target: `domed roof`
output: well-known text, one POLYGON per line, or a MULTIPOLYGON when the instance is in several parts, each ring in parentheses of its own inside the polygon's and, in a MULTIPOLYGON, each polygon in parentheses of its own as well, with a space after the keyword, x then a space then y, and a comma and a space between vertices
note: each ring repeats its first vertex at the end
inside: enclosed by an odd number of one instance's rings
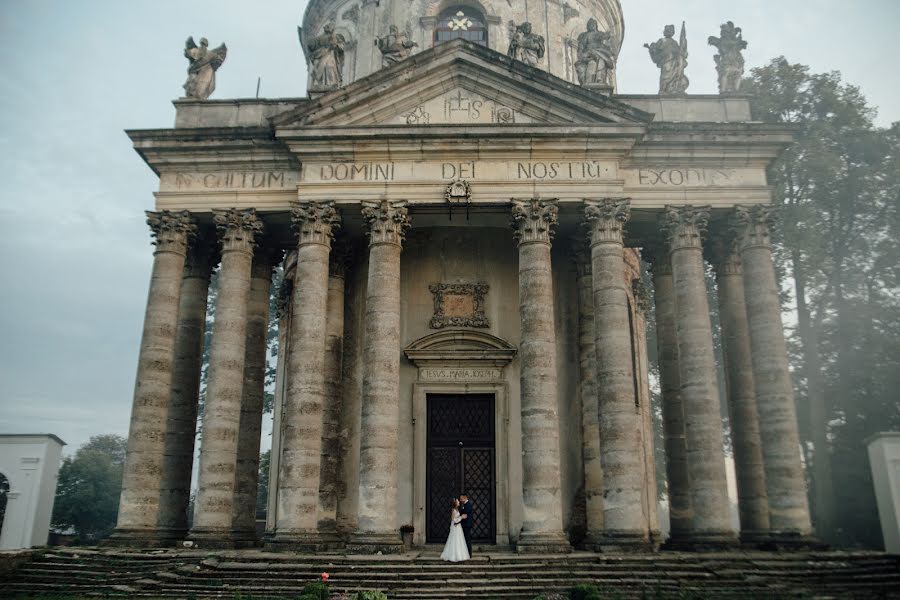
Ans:
POLYGON ((578 35, 586 30, 589 19, 596 19, 601 31, 609 32, 612 49, 618 54, 624 35, 624 20, 619 0, 532 0, 528 2, 501 0, 382 0, 375 2, 360 0, 310 0, 303 18, 302 33, 303 49, 309 59, 308 42, 322 33, 326 24, 333 23, 336 31, 345 41, 343 71, 343 85, 347 84, 383 68, 383 58, 378 46, 378 38, 388 35, 393 25, 414 44, 411 53, 422 51, 453 37, 463 37, 505 54, 518 24, 530 21, 534 33, 545 38, 546 52, 537 67, 565 80, 577 82, 575 67, 578 35))

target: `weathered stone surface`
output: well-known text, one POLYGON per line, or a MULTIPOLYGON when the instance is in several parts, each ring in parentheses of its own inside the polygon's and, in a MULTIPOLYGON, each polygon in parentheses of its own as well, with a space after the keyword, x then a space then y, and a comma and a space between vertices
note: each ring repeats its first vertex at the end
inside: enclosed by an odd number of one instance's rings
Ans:
POLYGON ((189 244, 197 228, 187 211, 176 213, 163 211, 146 213, 156 248, 142 336, 118 518, 113 541, 128 544, 153 544, 159 542, 158 524, 160 513, 160 498, 166 439, 166 430, 170 401, 184 267, 189 244))
POLYGON ((522 340, 519 351, 521 366, 521 425, 523 481, 523 524, 517 547, 520 552, 569 552, 570 547, 563 531, 560 473, 559 426, 557 407, 556 333, 554 323, 551 242, 557 222, 558 209, 554 200, 513 200, 512 207, 512 224, 519 247, 519 305, 522 340))
POLYGON ((702 247, 708 221, 708 207, 667 208, 664 227, 668 236, 675 300, 675 320, 681 400, 684 412, 688 472, 691 497, 694 510, 692 527, 686 541, 696 545, 729 544, 736 541, 736 534, 731 530, 722 427, 712 333, 705 281, 705 266, 702 247))
POLYGON ((250 297, 251 268, 255 244, 264 227, 254 210, 228 209, 214 212, 214 216, 222 248, 222 257, 214 326, 210 350, 209 382, 206 393, 195 518, 189 537, 204 547, 231 546, 241 542, 233 533, 233 518, 241 411, 245 383, 244 378, 247 336, 247 307, 250 297))
POLYGON ((714 251, 714 262, 718 292, 719 316, 721 323, 727 394, 731 418, 732 443, 734 451, 742 541, 751 542, 760 540, 767 534, 770 524, 755 388, 742 268, 739 255, 733 240, 719 239, 714 251))
POLYGON ((333 541, 324 539, 318 530, 319 518, 320 470, 322 445, 323 409, 325 400, 326 328, 329 276, 329 258, 333 236, 341 224, 340 216, 332 203, 300 203, 293 206, 292 217, 298 238, 297 255, 292 301, 287 384, 281 423, 281 454, 279 466, 277 510, 274 543, 314 549, 333 541))
POLYGON ((593 276, 594 340, 596 354, 601 460, 604 482, 604 532, 597 546, 644 547, 649 545, 648 525, 644 511, 644 489, 645 485, 641 430, 642 425, 637 403, 632 357, 633 350, 630 336, 628 296, 623 272, 624 254, 623 229, 630 215, 629 202, 620 198, 585 202, 585 218, 589 226, 593 276))
POLYGON ((773 209, 769 206, 735 208, 734 228, 743 269, 743 281, 751 350, 768 499, 771 536, 790 539, 810 535, 812 530, 804 475, 801 461, 795 402, 788 360, 770 240, 770 228, 774 221, 773 209))
POLYGON ((193 37, 189 37, 186 43, 184 54, 189 61, 188 78, 184 86, 186 98, 194 100, 207 100, 215 89, 215 73, 225 60, 227 53, 227 49, 224 43, 210 51, 208 47, 208 42, 207 38, 201 38, 199 47, 195 44, 193 37))
POLYGON ((189 252, 182 281, 177 338, 173 370, 172 391, 167 423, 166 446, 160 506, 159 527, 164 536, 179 539, 186 537, 188 526, 188 514, 195 443, 207 299, 212 270, 218 259, 215 237, 208 233, 196 239, 189 252))
POLYGON ((664 29, 664 37, 651 44, 643 44, 649 51, 652 60, 660 69, 659 95, 678 94, 684 94, 689 86, 689 81, 685 74, 688 54, 685 27, 683 22, 679 43, 674 40, 675 29, 674 25, 667 25, 664 29))
POLYGON ((729 21, 720 27, 720 37, 710 36, 708 40, 709 45, 716 47, 719 53, 714 58, 718 74, 719 94, 739 92, 740 87, 744 72, 744 59, 741 52, 747 48, 747 42, 743 40, 741 28, 735 26, 733 22, 729 21))
POLYGON ((545 53, 545 41, 543 36, 533 33, 533 28, 531 22, 524 22, 517 26, 508 49, 508 55, 512 58, 533 67, 538 66, 545 53))
POLYGON ((363 356, 362 414, 360 432, 359 492, 357 529, 350 542, 351 547, 367 550, 398 551, 401 547, 397 514, 389 499, 397 497, 399 452, 398 425, 399 418, 400 324, 400 256, 405 235, 410 223, 405 203, 384 201, 376 203, 365 203, 362 208, 369 238, 369 259, 365 311, 365 343, 363 356))

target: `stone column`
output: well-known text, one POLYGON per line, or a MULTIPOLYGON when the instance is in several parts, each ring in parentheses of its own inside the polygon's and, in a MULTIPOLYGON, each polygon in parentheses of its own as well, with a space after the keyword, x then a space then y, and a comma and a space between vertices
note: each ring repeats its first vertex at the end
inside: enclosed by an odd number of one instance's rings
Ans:
POLYGON ((650 547, 648 525, 644 509, 645 466, 643 460, 642 435, 642 419, 637 401, 633 369, 628 297, 624 274, 624 226, 630 215, 629 201, 624 199, 585 200, 585 218, 589 227, 593 276, 594 340, 596 355, 601 461, 604 480, 604 532, 595 549, 612 548, 645 549, 650 547))
POLYGON ((260 440, 264 403, 270 295, 273 269, 279 258, 277 250, 260 246, 254 254, 251 269, 250 289, 247 307, 247 320, 243 394, 242 398, 238 439, 233 510, 233 536, 243 543, 255 543, 257 539, 256 528, 256 508, 259 468, 260 440))
POLYGON ((290 354, 288 358, 287 388, 282 415, 281 453, 279 470, 276 529, 272 542, 276 545, 304 551, 326 550, 338 540, 319 531, 319 502, 323 415, 323 404, 325 400, 326 326, 328 290, 329 256, 334 233, 341 225, 340 215, 332 202, 302 202, 294 205, 291 214, 298 238, 296 266, 291 306, 290 354))
POLYGON ((769 524, 768 506, 752 362, 741 262, 734 244, 720 239, 716 244, 714 260, 718 292, 719 316, 721 324, 727 394, 730 411, 741 528, 740 537, 744 543, 758 543, 768 534, 769 524))
POLYGON ((402 549, 396 512, 392 505, 398 489, 398 471, 400 332, 400 257, 405 233, 410 223, 405 202, 382 201, 363 204, 362 213, 366 223, 370 243, 365 315, 365 337, 363 353, 363 379, 360 440, 358 527, 351 539, 350 548, 362 551, 398 552, 402 549))
POLYGON ((161 538, 158 528, 168 412, 170 402, 182 283, 188 244, 196 229, 188 211, 177 212, 147 212, 147 218, 156 246, 144 322, 118 516, 116 529, 110 541, 114 543, 152 546, 170 541, 161 538))
POLYGON ((196 507, 190 537, 203 548, 230 547, 246 543, 233 534, 233 516, 241 409, 244 390, 248 304, 250 297, 251 268, 255 241, 262 234, 263 226, 254 209, 213 211, 222 246, 222 257, 213 333, 210 349, 209 382, 206 391, 196 507))
POLYGON ((657 347, 662 405, 670 520, 669 546, 677 547, 685 543, 690 534, 693 524, 693 508, 690 491, 690 477, 688 471, 684 413, 681 397, 675 318, 675 295, 669 251, 665 246, 651 246, 656 324, 657 347))
POLYGON ((770 536, 777 542, 802 542, 812 533, 805 480, 800 455, 799 435, 793 389, 780 311, 778 288, 771 251, 769 229, 774 220, 772 207, 768 206, 738 207, 735 211, 734 226, 743 269, 743 280, 763 455, 771 531, 770 536))
POLYGON ((188 531, 188 514, 195 443, 208 291, 213 267, 219 261, 215 238, 203 236, 197 239, 189 252, 182 282, 171 397, 167 423, 165 467, 163 473, 159 526, 164 535, 174 540, 184 539, 188 531))
POLYGON ((579 303, 579 367, 582 407, 581 423, 582 427, 582 455, 584 474, 584 492, 586 508, 586 531, 584 543, 586 547, 595 547, 600 541, 603 529, 603 474, 601 462, 599 413, 596 380, 596 358, 594 342, 594 314, 591 259, 588 245, 582 240, 574 242, 579 246, 574 255, 577 272, 577 280, 579 303))
POLYGON ((736 543, 737 537, 730 524, 730 501, 728 497, 723 435, 716 367, 706 285, 702 243, 708 221, 709 209, 705 207, 667 207, 665 226, 669 242, 675 298, 675 321, 682 403, 684 411, 688 470, 692 502, 694 509, 692 530, 686 542, 696 547, 725 546, 736 543))
POLYGON ((558 216, 557 200, 512 200, 512 222, 519 249, 519 292, 521 327, 521 340, 519 352, 521 373, 521 409, 524 519, 517 545, 518 552, 564 552, 572 550, 563 531, 560 468, 558 401, 553 285, 551 259, 551 243, 558 216))
POLYGON ((338 536, 337 518, 338 493, 342 484, 342 469, 343 459, 341 451, 340 424, 343 397, 342 376, 343 354, 345 279, 349 256, 349 248, 345 240, 333 248, 330 257, 327 302, 324 378, 325 400, 323 419, 319 500, 319 528, 333 536, 338 536))

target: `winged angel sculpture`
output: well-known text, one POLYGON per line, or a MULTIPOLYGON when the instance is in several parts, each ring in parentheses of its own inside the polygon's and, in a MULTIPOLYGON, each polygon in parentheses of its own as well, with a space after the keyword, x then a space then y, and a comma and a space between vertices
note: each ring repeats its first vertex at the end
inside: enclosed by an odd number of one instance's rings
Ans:
POLYGON ((209 44, 207 38, 201 38, 199 48, 192 37, 188 37, 184 52, 185 57, 189 60, 188 77, 184 87, 187 99, 207 100, 215 89, 215 73, 225 60, 227 53, 227 48, 224 43, 212 50, 208 49, 209 44))

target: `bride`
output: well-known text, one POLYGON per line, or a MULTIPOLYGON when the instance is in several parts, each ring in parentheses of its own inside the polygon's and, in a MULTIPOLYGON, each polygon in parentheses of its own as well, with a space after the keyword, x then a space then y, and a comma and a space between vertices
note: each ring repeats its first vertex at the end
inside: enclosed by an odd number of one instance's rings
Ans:
POLYGON ((450 532, 441 557, 444 561, 455 562, 459 562, 466 561, 470 559, 461 525, 462 518, 459 512, 459 501, 455 498, 452 502, 450 514, 451 518, 450 532))

